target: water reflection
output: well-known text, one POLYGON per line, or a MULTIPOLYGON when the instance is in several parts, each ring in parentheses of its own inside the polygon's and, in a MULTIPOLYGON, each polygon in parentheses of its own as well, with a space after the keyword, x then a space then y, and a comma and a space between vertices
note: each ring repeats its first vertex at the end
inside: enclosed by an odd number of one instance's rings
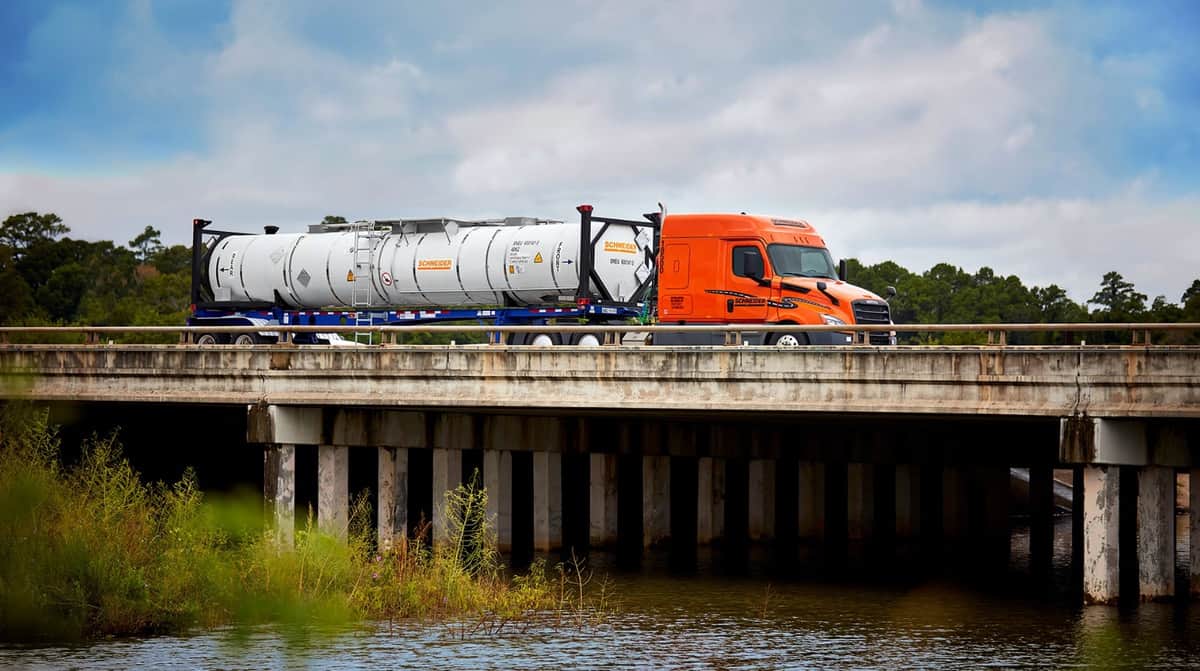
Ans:
POLYGON ((801 572, 772 574, 760 548, 751 548, 745 571, 730 574, 718 552, 698 552, 694 573, 684 576, 670 573, 668 553, 651 554, 638 572, 618 572, 614 557, 596 556, 597 568, 612 572, 621 608, 605 625, 586 629, 540 625, 523 632, 508 630, 496 636, 459 640, 454 626, 382 625, 298 638, 270 628, 37 649, 0 649, 0 667, 119 669, 138 667, 252 669, 265 667, 331 669, 371 667, 402 668, 830 668, 1027 667, 1060 668, 1065 666, 1194 668, 1200 657, 1200 608, 1148 603, 1135 609, 1081 608, 1070 606, 1070 524, 1056 526, 1054 570, 1047 583, 1030 584, 1026 531, 1014 532, 1009 569, 991 577, 927 574, 904 582, 851 580, 833 582, 801 572))

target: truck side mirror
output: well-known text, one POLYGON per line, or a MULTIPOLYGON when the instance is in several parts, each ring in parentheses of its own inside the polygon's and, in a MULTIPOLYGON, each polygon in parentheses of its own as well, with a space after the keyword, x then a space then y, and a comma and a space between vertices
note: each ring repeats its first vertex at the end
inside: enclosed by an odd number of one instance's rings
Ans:
POLYGON ((744 272, 746 277, 755 280, 762 280, 764 275, 764 266, 762 257, 756 253, 754 254, 746 254, 744 258, 744 272))
POLYGON ((889 300, 897 295, 897 291, 894 286, 886 286, 886 298, 889 300))
POLYGON ((838 269, 837 273, 838 279, 844 282, 848 281, 848 273, 847 262, 844 258, 839 261, 838 269))

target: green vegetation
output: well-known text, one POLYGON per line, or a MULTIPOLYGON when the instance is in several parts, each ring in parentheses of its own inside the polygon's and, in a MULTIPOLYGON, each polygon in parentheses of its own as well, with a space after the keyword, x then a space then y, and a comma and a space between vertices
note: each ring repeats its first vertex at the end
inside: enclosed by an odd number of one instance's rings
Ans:
MULTIPOLYGON (((894 286, 899 294, 890 301, 893 319, 898 324, 925 323, 1059 323, 1200 322, 1200 278, 1182 294, 1179 305, 1159 296, 1147 307, 1147 295, 1139 292, 1117 272, 1105 273, 1100 288, 1085 304, 1072 301, 1060 286, 1027 287, 1015 275, 1001 276, 985 266, 973 274, 944 262, 918 275, 891 261, 865 266, 853 258, 848 263, 849 281, 882 295, 887 286, 894 286)), ((984 334, 931 334, 920 337, 920 341, 953 344, 979 341, 984 334)), ((1015 334, 1013 340, 1037 343, 1061 341, 1061 334, 1015 334)), ((1172 338, 1183 339, 1187 336, 1179 335, 1172 338)))
POLYGON ((556 578, 540 564, 524 576, 506 579, 498 557, 483 490, 467 485, 446 495, 450 542, 432 550, 418 541, 402 540, 396 547, 381 551, 374 546, 365 496, 354 504, 348 543, 307 526, 298 532, 294 548, 280 548, 264 525, 260 499, 206 500, 191 473, 172 485, 144 483, 121 453, 115 436, 94 438, 83 445, 80 463, 68 468, 60 462, 59 441, 42 412, 11 402, 0 410, 0 538, 0 641, 59 640, 167 632, 224 624, 343 625, 361 620, 452 619, 460 633, 490 632, 535 621, 587 623, 605 608, 604 590, 596 604, 584 594, 585 571, 559 567, 556 578))

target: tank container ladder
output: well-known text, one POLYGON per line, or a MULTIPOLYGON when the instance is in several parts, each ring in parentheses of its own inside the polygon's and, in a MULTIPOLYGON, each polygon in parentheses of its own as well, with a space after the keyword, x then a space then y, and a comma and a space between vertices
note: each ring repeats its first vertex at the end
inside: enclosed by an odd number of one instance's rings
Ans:
MULTIPOLYGON (((371 281, 374 272, 373 255, 375 248, 381 237, 377 231, 373 230, 372 223, 367 221, 357 221, 352 224, 353 240, 352 254, 353 258, 352 305, 355 311, 354 326, 370 326, 372 322, 370 309, 373 305, 371 281)), ((354 332, 354 341, 373 345, 373 334, 369 332, 354 332)))

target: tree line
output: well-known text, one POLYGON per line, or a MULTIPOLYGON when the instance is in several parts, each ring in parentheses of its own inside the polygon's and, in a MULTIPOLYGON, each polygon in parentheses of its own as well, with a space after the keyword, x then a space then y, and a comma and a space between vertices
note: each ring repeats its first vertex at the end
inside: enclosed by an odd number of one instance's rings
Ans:
MULTIPOLYGON (((150 226, 123 246, 113 241, 90 242, 69 237, 70 229, 57 214, 29 212, 8 216, 0 226, 0 324, 182 325, 188 315, 190 295, 190 251, 185 245, 163 246, 160 231, 150 226)), ((1057 285, 1027 287, 1016 275, 1000 275, 986 266, 973 273, 946 262, 917 274, 890 260, 868 266, 850 258, 847 265, 850 282, 883 295, 889 285, 899 292, 890 302, 895 323, 1062 323, 1099 322, 1200 322, 1200 278, 1183 290, 1178 302, 1159 295, 1151 301, 1117 271, 1105 273, 1095 294, 1084 303, 1075 302, 1057 285)), ((325 221, 345 221, 342 217, 328 216, 325 221)), ((951 334, 937 341, 955 342, 951 334)))

